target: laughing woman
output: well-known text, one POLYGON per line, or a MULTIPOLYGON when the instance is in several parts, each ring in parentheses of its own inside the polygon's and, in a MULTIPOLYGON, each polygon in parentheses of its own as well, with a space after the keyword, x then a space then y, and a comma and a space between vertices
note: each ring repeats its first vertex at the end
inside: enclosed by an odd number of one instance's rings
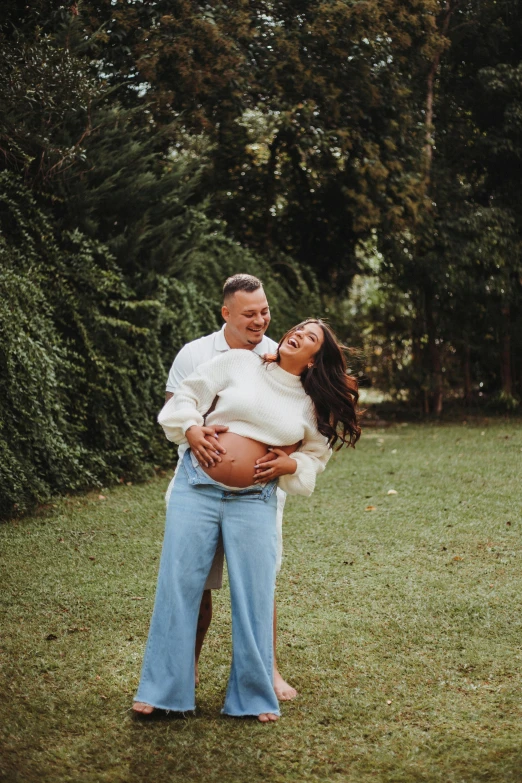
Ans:
POLYGON ((139 687, 133 707, 137 713, 150 714, 156 708, 181 712, 195 710, 194 646, 201 595, 221 530, 227 562, 231 593, 233 657, 223 713, 234 716, 256 715, 263 722, 278 720, 279 708, 272 681, 273 661, 273 609, 276 561, 276 485, 288 493, 308 496, 314 491, 316 475, 324 470, 334 444, 354 446, 360 435, 356 411, 358 392, 356 380, 347 374, 343 351, 330 328, 321 321, 309 319, 290 330, 281 340, 275 356, 263 359, 251 351, 235 349, 206 363, 182 383, 173 398, 166 403, 158 419, 170 441, 189 444, 170 497, 155 603, 139 687), (218 436, 226 454, 209 454, 202 428, 206 411, 206 425, 227 425, 229 431, 218 436))

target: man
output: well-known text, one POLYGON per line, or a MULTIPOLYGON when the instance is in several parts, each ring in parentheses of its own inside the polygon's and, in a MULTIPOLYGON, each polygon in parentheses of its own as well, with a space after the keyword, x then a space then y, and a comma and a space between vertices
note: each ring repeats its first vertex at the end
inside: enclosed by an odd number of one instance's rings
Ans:
MULTIPOLYGON (((270 321, 269 306, 260 280, 250 275, 238 274, 227 279, 224 285, 222 315, 225 324, 220 331, 193 341, 185 345, 177 355, 170 370, 166 387, 166 401, 171 397, 180 383, 200 365, 225 351, 236 349, 252 350, 261 355, 275 352, 277 344, 265 335, 270 321)), ((198 662, 204 639, 212 618, 212 589, 220 589, 222 585, 223 563, 223 546, 220 542, 203 594, 198 622, 195 653, 196 659, 196 677, 198 677, 198 662)), ((205 427, 206 451, 200 447, 198 458, 200 462, 208 461, 211 465, 223 449, 219 444, 219 432, 226 431, 227 427, 205 427)), ((279 700, 291 700, 297 696, 297 691, 284 680, 278 670, 276 660, 276 608, 274 604, 274 689, 279 700)), ((286 495, 278 489, 278 571, 281 565, 282 547, 282 515, 286 495)), ((180 446, 179 453, 180 459, 188 446, 180 446)))

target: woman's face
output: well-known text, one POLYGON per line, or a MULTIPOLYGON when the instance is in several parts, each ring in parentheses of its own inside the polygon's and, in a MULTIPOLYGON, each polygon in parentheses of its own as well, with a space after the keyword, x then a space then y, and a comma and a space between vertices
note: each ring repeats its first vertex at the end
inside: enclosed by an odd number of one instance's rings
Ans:
POLYGON ((293 365, 299 365, 304 370, 306 366, 313 364, 314 357, 317 354, 324 342, 324 335, 323 330, 319 324, 311 322, 299 327, 289 334, 282 343, 279 349, 280 356, 287 360, 291 360, 293 365))

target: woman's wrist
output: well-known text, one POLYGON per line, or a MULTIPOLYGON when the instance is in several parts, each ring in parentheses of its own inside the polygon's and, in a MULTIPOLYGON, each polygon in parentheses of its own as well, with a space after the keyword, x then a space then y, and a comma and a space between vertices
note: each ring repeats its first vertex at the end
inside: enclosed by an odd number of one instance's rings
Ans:
POLYGON ((190 430, 192 430, 192 431, 197 428, 200 428, 201 425, 199 425, 195 422, 193 421, 188 424, 188 426, 184 427, 184 433, 186 437, 190 430))
POLYGON ((298 465, 297 460, 293 459, 290 455, 288 458, 288 460, 290 468, 287 474, 288 475, 294 475, 297 470, 298 465))

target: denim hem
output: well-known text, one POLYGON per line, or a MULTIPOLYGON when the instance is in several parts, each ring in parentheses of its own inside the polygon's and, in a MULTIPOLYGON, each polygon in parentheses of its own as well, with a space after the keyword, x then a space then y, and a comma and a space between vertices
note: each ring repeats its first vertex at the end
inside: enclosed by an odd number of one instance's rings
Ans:
POLYGON ((268 709, 263 712, 258 713, 246 712, 226 712, 223 708, 220 713, 232 717, 255 717, 257 718, 259 714, 264 714, 268 713, 276 715, 281 718, 281 714, 279 710, 268 709))
POLYGON ((138 698, 137 696, 133 698, 133 703, 138 702, 144 703, 151 707, 169 712, 181 713, 190 712, 194 712, 197 710, 195 703, 193 707, 188 707, 182 708, 162 705, 153 703, 145 698, 138 698))

